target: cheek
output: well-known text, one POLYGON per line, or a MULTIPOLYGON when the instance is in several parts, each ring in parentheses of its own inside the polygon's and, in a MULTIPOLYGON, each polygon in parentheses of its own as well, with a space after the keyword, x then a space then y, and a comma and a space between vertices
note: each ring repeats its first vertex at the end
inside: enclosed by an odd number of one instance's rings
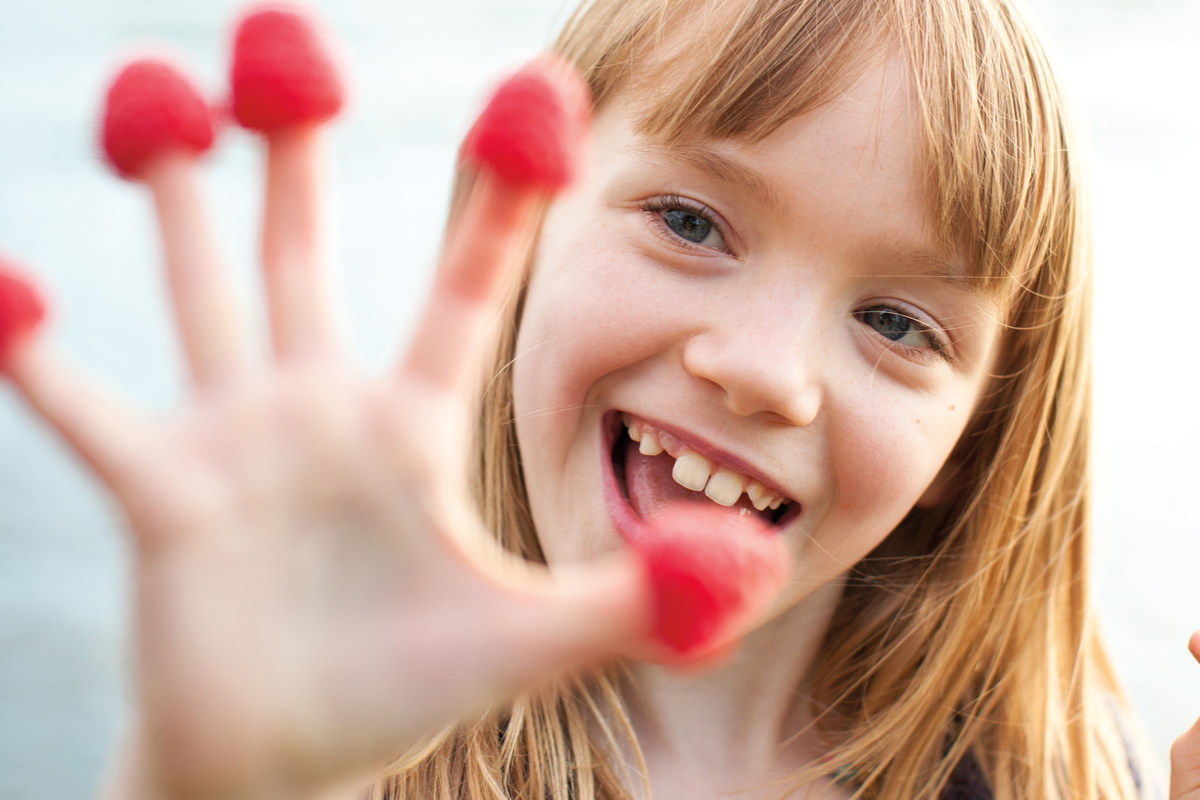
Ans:
POLYGON ((640 364, 669 348, 678 335, 667 309, 671 307, 667 297, 660 297, 644 279, 635 286, 631 281, 629 259, 619 254, 588 252, 576 249, 573 256, 552 254, 540 259, 528 292, 514 366, 514 401, 520 417, 556 409, 564 411, 593 400, 604 378, 623 371, 636 370, 640 364))
POLYGON ((836 487, 828 519, 831 536, 821 537, 821 543, 844 569, 857 562, 885 538, 919 500, 945 462, 965 424, 965 415, 949 410, 950 406, 964 406, 940 399, 917 402, 885 404, 886 413, 855 407, 829 441, 834 482, 836 487))
POLYGON ((605 388, 642 369, 664 340, 665 321, 641 292, 631 293, 619 273, 628 266, 620 255, 566 246, 543 249, 528 290, 513 365, 513 411, 530 498, 538 525, 558 523, 557 516, 593 494, 599 458, 600 423, 605 406, 605 388))

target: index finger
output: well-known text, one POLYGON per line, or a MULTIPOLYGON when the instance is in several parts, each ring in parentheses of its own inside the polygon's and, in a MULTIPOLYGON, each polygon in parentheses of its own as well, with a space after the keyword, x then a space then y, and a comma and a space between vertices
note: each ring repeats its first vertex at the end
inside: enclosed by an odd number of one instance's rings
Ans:
POLYGON ((553 57, 543 57, 529 64, 499 87, 464 142, 462 153, 465 168, 476 172, 474 183, 448 234, 435 284, 401 368, 403 374, 419 377, 452 389, 467 375, 503 282, 528 243, 543 200, 569 183, 581 154, 586 129, 588 104, 586 85, 573 69, 553 57))

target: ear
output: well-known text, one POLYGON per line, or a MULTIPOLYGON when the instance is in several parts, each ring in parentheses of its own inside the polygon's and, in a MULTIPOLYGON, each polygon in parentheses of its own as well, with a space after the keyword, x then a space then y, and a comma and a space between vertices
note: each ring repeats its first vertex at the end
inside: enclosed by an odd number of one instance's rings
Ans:
POLYGON ((961 466, 960 460, 953 453, 946 460, 937 474, 916 503, 916 507, 927 509, 933 508, 937 506, 950 496, 958 480, 961 466))

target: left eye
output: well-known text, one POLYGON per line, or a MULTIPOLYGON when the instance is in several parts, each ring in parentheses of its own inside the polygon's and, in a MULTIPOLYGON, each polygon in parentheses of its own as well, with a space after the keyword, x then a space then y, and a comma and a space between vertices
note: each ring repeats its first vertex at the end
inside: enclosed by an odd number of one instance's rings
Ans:
POLYGON ((874 307, 858 313, 859 320, 886 338, 901 345, 915 349, 940 351, 940 344, 930 331, 928 326, 896 309, 888 307, 874 307))

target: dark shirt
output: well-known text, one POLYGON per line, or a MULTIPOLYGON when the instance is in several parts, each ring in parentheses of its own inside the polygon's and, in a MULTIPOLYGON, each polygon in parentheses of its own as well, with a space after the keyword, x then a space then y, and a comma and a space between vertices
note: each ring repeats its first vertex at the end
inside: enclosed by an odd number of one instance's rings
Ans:
POLYGON ((992 800, 992 795, 981 770, 973 757, 969 753, 957 764, 941 796, 941 800, 992 800))

